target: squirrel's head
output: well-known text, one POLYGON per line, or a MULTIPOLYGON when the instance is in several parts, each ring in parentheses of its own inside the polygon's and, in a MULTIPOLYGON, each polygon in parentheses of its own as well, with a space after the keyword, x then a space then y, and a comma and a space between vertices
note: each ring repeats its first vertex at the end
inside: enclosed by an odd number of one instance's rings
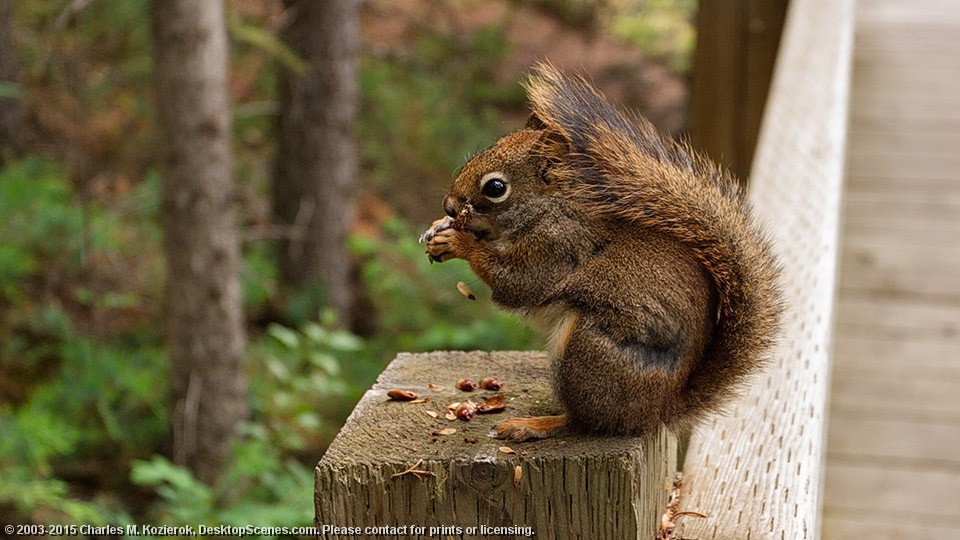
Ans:
POLYGON ((464 228, 482 239, 493 240, 516 231, 535 218, 540 208, 558 188, 553 169, 569 150, 569 143, 557 132, 544 127, 534 116, 525 128, 505 136, 496 143, 471 159, 463 166, 443 202, 445 214, 455 218, 465 205, 470 204, 472 208, 464 228))

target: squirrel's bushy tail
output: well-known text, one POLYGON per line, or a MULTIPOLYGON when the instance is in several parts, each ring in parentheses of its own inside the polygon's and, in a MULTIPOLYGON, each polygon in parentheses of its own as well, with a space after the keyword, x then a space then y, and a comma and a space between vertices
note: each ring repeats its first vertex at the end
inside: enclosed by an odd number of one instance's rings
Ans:
POLYGON ((546 128, 558 131, 572 144, 568 157, 556 165, 557 178, 591 211, 601 218, 625 220, 645 228, 664 232, 689 247, 713 279, 718 294, 719 310, 714 336, 704 358, 694 367, 687 380, 678 410, 669 412, 665 422, 684 429, 703 413, 714 412, 730 397, 744 377, 754 372, 765 362, 776 340, 783 303, 778 279, 779 271, 770 243, 751 216, 738 184, 725 172, 684 145, 662 136, 650 123, 641 117, 629 118, 617 111, 583 78, 565 76, 549 64, 539 64, 526 86, 534 114, 546 128))

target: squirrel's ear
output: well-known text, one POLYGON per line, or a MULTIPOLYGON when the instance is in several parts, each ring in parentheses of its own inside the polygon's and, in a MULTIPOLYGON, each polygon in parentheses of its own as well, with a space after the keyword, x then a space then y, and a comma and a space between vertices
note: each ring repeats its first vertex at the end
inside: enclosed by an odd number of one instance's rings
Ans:
POLYGON ((567 155, 573 150, 573 145, 566 135, 560 131, 547 128, 540 134, 537 146, 538 151, 551 162, 560 162, 566 159, 567 155))
POLYGON ((526 122, 524 129, 537 130, 542 130, 547 128, 547 125, 539 117, 536 113, 531 113, 526 122))
POLYGON ((543 182, 548 185, 552 184, 556 174, 555 166, 561 164, 566 160, 569 153, 573 150, 573 146, 570 140, 561 132, 557 130, 546 128, 540 133, 533 150, 534 155, 539 154, 543 159, 540 171, 540 177, 543 182))

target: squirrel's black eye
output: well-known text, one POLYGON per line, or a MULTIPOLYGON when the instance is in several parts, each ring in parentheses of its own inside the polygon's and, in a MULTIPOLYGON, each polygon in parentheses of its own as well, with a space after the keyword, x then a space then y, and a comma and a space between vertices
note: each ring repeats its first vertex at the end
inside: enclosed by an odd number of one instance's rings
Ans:
POLYGON ((505 200, 509 194, 509 185, 503 177, 497 173, 490 173, 481 180, 481 193, 488 199, 493 202, 501 202, 505 200))
POLYGON ((494 178, 488 181, 484 186, 482 191, 484 195, 490 198, 497 198, 506 193, 506 184, 502 180, 494 178))

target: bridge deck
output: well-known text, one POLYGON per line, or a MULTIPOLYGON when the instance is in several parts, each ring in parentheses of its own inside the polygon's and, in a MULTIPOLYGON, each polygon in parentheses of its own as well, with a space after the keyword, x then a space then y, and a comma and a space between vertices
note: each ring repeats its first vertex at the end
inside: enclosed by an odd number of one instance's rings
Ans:
POLYGON ((827 540, 848 539, 960 538, 960 3, 953 0, 858 0, 856 28, 840 284, 829 426, 823 535, 827 540))

